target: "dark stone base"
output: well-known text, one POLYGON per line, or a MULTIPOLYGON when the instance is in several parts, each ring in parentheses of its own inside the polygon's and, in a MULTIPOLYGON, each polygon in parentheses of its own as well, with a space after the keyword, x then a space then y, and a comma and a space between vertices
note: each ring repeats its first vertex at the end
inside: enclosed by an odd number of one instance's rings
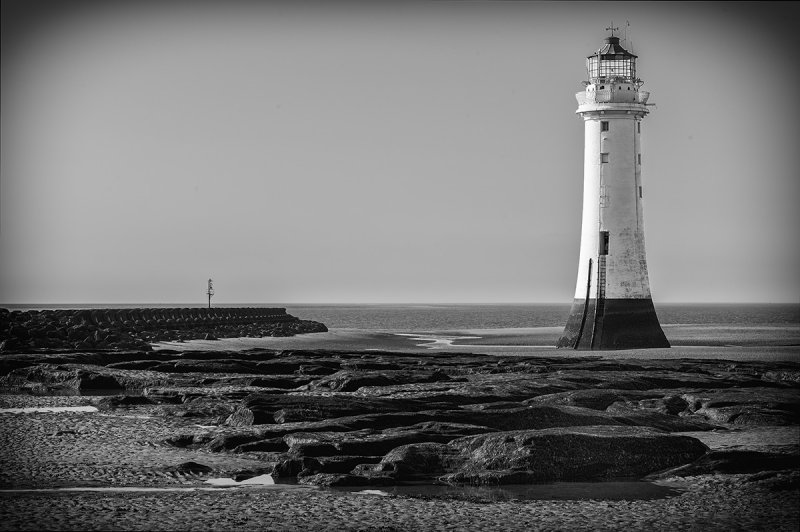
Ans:
POLYGON ((571 348, 579 350, 607 350, 649 348, 666 348, 671 347, 661 328, 651 299, 607 299, 602 302, 598 312, 598 301, 594 299, 575 299, 563 333, 557 344, 558 348, 571 348))

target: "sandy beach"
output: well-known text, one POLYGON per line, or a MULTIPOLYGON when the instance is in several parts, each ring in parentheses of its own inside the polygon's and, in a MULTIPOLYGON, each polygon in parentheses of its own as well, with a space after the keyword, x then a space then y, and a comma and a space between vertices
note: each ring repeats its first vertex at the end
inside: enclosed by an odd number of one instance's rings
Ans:
MULTIPOLYGON (((257 348, 276 349, 330 349, 357 350, 364 349, 412 352, 423 350, 494 353, 510 355, 574 356, 574 351, 556 349, 554 345, 563 327, 537 327, 532 328, 472 329, 417 331, 399 334, 395 331, 369 331, 346 328, 330 328, 328 332, 285 337, 243 338, 223 338, 217 341, 205 340, 192 340, 184 342, 165 342, 154 344, 156 349, 169 349, 209 351, 241 350, 257 348)), ((666 349, 646 349, 594 352, 595 356, 608 358, 672 359, 681 357, 736 360, 775 360, 800 361, 800 327, 749 327, 744 331, 740 328, 727 327, 714 330, 713 342, 708 340, 708 328, 689 325, 665 326, 673 347, 666 349)))
MULTIPOLYGON (((7 393, 0 398, 0 530, 265 530, 621 530, 796 530, 800 524, 800 509, 797 504, 800 476, 798 469, 677 475, 637 484, 589 483, 580 490, 577 483, 565 490, 559 483, 536 486, 533 494, 505 489, 445 489, 414 493, 405 488, 373 486, 328 488, 278 480, 277 485, 235 484, 232 479, 255 478, 271 471, 280 455, 242 447, 233 452, 216 452, 205 446, 177 446, 168 442, 181 434, 247 434, 251 427, 222 426, 217 410, 186 410, 188 404, 149 403, 108 408, 108 395, 92 395, 89 390, 82 395, 37 395, 7 393), (84 411, 29 411, 47 407, 84 407, 84 411), (227 479, 231 487, 214 487, 212 479, 227 479), (24 413, 8 409, 30 409, 24 413)), ((174 356, 166 349, 198 350, 199 360, 213 356, 237 357, 236 351, 267 346, 284 349, 343 349, 368 342, 372 350, 348 355, 355 360, 368 360, 374 350, 391 347, 399 352, 420 353, 420 343, 436 346, 429 353, 462 352, 471 348, 457 340, 433 343, 429 337, 478 336, 513 352, 522 338, 530 338, 528 331, 451 331, 405 336, 376 332, 333 330, 325 333, 287 338, 233 339, 158 345, 164 356, 174 356)), ((787 457, 800 455, 800 430, 797 425, 766 423, 681 433, 698 439, 712 451, 752 452, 787 457)), ((753 348, 709 346, 670 349, 671 358, 695 357, 699 349, 711 359, 796 359, 796 347, 753 348)), ((220 383, 243 382, 247 375, 219 374, 223 381, 208 388, 187 388, 194 396, 250 387, 218 388, 220 383)), ((616 352, 585 358, 585 363, 640 353, 616 352)), ((527 347, 526 355, 559 356, 551 348, 527 347)), ((215 375, 187 373, 182 378, 201 379, 215 375)), ((426 385, 406 385, 408 391, 424 392, 426 385)), ((649 353, 654 362, 667 354, 649 353)), ((392 360, 387 353, 374 360, 392 360)), ((100 371, 101 366, 86 366, 87 370, 100 371)), ((743 364, 744 376, 753 371, 743 364)), ((534 357, 520 364, 536 364, 534 357)), ((733 361, 719 368, 735 368, 733 361)))
MULTIPOLYGON (((186 428, 196 423, 174 418, 163 420, 141 409, 135 413, 69 413, 1 414, 2 485, 15 487, 0 491, 0 527, 4 530, 428 530, 561 530, 566 529, 589 530, 796 530, 800 520, 795 490, 774 490, 775 478, 755 482, 752 475, 707 475, 663 481, 661 485, 672 488, 670 495, 648 500, 605 500, 599 491, 594 500, 513 500, 496 502, 428 499, 381 495, 379 490, 344 491, 304 486, 257 486, 214 489, 196 475, 179 473, 169 469, 191 460, 213 467, 215 475, 232 475, 237 471, 265 466, 256 456, 223 455, 168 447, 158 443, 178 428, 186 428), (111 488, 107 491, 54 491, 58 487, 111 488), (113 491, 122 486, 159 489, 155 491, 113 491)), ((65 397, 55 398, 2 396, 2 406, 64 406, 96 403, 101 397, 65 397)), ((756 433, 753 444, 763 447, 798 444, 797 427, 772 432, 772 442, 765 438, 769 432, 756 433)))

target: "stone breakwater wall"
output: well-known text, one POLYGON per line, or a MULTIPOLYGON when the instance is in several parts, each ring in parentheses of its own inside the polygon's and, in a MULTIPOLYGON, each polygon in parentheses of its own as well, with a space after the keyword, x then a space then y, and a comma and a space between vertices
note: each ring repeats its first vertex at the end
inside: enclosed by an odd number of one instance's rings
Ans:
POLYGON ((300 333, 328 331, 324 324, 300 319, 287 313, 285 308, 146 308, 12 311, 0 308, 0 351, 15 352, 30 349, 99 349, 128 348, 147 349, 152 342, 233 337, 291 336, 300 333))

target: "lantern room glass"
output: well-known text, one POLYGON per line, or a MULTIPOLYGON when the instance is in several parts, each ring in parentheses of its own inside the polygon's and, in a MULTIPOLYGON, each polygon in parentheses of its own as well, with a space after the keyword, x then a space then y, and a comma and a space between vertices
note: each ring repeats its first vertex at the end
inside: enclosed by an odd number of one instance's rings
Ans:
POLYGON ((587 68, 590 82, 607 82, 613 79, 618 79, 625 82, 632 83, 636 82, 636 72, 635 57, 628 55, 616 54, 590 56, 587 60, 587 68))

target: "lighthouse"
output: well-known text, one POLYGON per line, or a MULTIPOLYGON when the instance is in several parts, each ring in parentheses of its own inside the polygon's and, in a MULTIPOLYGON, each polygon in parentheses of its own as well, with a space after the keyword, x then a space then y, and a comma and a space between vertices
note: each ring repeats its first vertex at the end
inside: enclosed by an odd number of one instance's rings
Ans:
POLYGON ((587 58, 587 79, 584 90, 576 94, 578 108, 576 112, 584 121, 584 179, 581 242, 575 295, 570 314, 556 347, 583 350, 601 350, 670 347, 658 321, 651 296, 645 250, 643 207, 646 193, 642 183, 642 121, 648 113, 648 92, 641 90, 642 82, 637 76, 636 66, 637 56, 625 50, 611 28, 611 36, 606 38, 601 48, 587 58))

